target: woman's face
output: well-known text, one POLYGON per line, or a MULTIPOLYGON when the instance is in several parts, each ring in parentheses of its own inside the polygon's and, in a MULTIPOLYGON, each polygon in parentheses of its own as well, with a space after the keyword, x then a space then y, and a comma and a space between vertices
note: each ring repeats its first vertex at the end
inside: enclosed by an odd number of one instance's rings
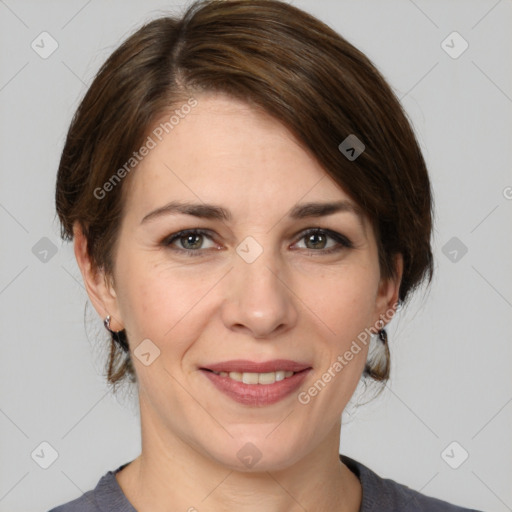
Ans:
MULTIPOLYGON (((258 470, 285 468, 320 446, 327 439, 339 439, 340 416, 356 387, 366 360, 369 345, 359 343, 360 349, 339 371, 332 371, 360 334, 375 324, 397 299, 398 282, 380 280, 376 242, 371 226, 352 201, 282 125, 269 116, 225 95, 197 95, 197 104, 160 142, 145 156, 129 178, 129 189, 115 260, 114 289, 102 296, 101 314, 107 312, 123 324, 112 323, 112 329, 126 328, 138 380, 143 429, 150 429, 164 443, 180 440, 215 462, 238 470, 251 467, 246 456, 256 456, 258 470), (294 361, 309 369, 293 378, 298 388, 280 380, 265 392, 265 384, 233 384, 231 377, 214 376, 204 368, 230 360, 265 362, 279 359, 294 361), (194 205, 194 212, 184 213, 174 208, 158 215, 152 213, 170 203, 194 205), (320 207, 303 208, 309 204, 341 203, 340 208, 318 214, 320 207), (214 381, 247 388, 226 393, 218 388, 214 381), (183 230, 199 230, 197 234, 176 235, 183 230), (218 214, 220 207, 227 217, 222 220, 218 214), (316 393, 307 391, 317 383, 316 393), (290 393, 278 395, 285 387, 290 393), (317 227, 319 233, 307 233, 317 227)), ((340 152, 340 165, 350 164, 340 152)))

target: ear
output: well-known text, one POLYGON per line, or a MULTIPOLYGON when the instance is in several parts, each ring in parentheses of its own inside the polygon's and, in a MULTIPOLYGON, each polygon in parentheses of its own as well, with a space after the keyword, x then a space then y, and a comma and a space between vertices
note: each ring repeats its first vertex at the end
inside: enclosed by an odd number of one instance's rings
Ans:
POLYGON ((87 248, 87 240, 78 222, 75 222, 73 226, 74 240, 74 251, 77 262, 80 269, 88 296, 95 309, 103 320, 109 314, 111 318, 110 323, 110 329, 114 331, 122 330, 124 328, 119 310, 117 296, 110 278, 100 269, 94 269, 89 256, 87 248))
POLYGON ((390 322, 396 311, 399 298, 399 291, 403 273, 403 258, 402 254, 395 254, 394 263, 396 271, 396 276, 388 278, 381 278, 376 299, 375 324, 373 325, 378 325, 379 318, 384 322, 384 326, 390 322))

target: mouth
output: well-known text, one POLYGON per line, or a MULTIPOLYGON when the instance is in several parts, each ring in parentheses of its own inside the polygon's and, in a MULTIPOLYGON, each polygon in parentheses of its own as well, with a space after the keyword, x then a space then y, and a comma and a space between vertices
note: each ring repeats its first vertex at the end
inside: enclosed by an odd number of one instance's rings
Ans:
POLYGON ((237 372, 233 371, 229 372, 225 371, 215 371, 205 368, 201 368, 201 370, 213 373, 221 377, 228 377, 235 381, 253 385, 257 384, 262 385, 267 385, 287 379, 288 379, 296 374, 302 373, 307 371, 311 368, 307 368, 298 372, 281 370, 270 372, 259 373, 253 372, 237 372))
MULTIPOLYGON (((252 370, 255 365, 242 365, 233 363, 230 368, 220 369, 218 364, 215 368, 200 367, 200 371, 216 389, 231 399, 246 406, 260 407, 272 405, 292 395, 305 381, 312 370, 312 366, 300 365, 294 362, 296 370, 284 369, 276 369, 272 371, 259 372, 251 371, 234 371, 234 366, 239 370, 244 370, 249 366, 252 370)), ((270 363, 264 363, 268 368, 270 363)))
POLYGON ((244 384, 255 385, 267 385, 282 381, 291 378, 295 375, 313 369, 308 363, 301 363, 291 360, 277 359, 272 361, 262 362, 257 362, 246 360, 232 360, 208 365, 208 367, 201 367, 200 370, 212 373, 220 377, 225 377, 244 384))

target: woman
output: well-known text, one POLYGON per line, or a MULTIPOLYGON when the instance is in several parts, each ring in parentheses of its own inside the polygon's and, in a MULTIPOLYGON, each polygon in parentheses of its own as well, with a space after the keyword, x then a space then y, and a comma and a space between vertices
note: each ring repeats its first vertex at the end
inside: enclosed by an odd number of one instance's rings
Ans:
POLYGON ((143 26, 117 49, 102 67, 74 117, 62 155, 56 185, 56 203, 64 239, 74 240, 75 253, 89 297, 112 337, 108 377, 113 387, 127 378, 138 385, 143 449, 140 456, 103 476, 94 490, 52 512, 78 511, 249 510, 337 510, 349 512, 420 510, 467 511, 380 476, 356 460, 339 454, 341 415, 362 376, 384 383, 389 375, 389 352, 385 327, 397 309, 421 283, 432 278, 430 185, 425 163, 412 130, 394 94, 368 59, 330 28, 299 9, 275 0, 217 0, 192 4, 182 19, 160 18, 143 26), (376 352, 369 352, 370 341, 378 343, 376 352))

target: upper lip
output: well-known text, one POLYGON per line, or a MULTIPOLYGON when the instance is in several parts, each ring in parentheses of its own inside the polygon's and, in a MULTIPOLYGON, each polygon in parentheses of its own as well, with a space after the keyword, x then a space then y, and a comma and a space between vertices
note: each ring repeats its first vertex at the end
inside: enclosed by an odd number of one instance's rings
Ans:
POLYGON ((273 360, 264 362, 256 362, 248 360, 233 360, 216 363, 201 367, 201 369, 206 369, 218 372, 224 371, 225 372, 256 373, 267 373, 281 370, 288 371, 298 372, 312 367, 308 364, 300 363, 295 361, 282 359, 273 360))

